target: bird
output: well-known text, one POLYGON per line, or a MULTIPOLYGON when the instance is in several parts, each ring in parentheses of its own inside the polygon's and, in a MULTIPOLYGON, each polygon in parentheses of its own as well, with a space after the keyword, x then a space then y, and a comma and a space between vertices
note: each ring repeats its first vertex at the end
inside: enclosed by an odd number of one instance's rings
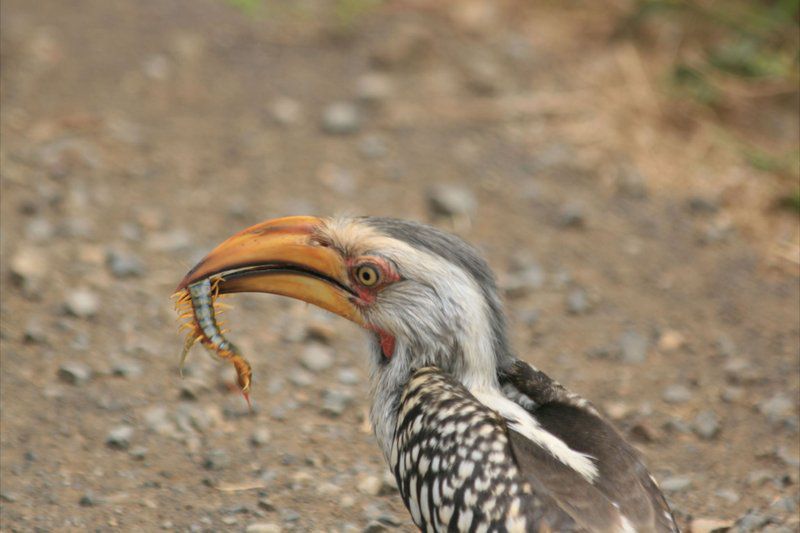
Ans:
MULTIPOLYGON (((332 217, 296 216, 268 220, 243 230, 221 243, 185 275, 177 289, 184 291, 212 279, 217 293, 260 292, 282 295, 308 302, 357 323, 368 333, 370 420, 378 443, 412 519, 420 531, 671 532, 680 531, 666 499, 638 453, 589 401, 574 393, 515 354, 510 343, 501 296, 489 264, 476 249, 457 236, 422 223, 383 217, 336 216, 332 217)), ((239 384, 249 390, 249 365, 239 384)))

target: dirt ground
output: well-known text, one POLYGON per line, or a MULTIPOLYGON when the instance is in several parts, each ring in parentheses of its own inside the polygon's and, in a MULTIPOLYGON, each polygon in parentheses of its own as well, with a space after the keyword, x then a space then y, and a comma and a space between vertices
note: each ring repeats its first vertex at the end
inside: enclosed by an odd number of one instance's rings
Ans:
MULTIPOLYGON (((743 530, 797 531, 798 525, 800 299, 797 215, 769 208, 780 181, 749 166, 718 139, 716 126, 684 116, 659 89, 660 52, 612 37, 618 5, 548 2, 516 12, 510 2, 393 3, 361 13, 333 10, 328 2, 276 3, 253 15, 219 0, 129 2, 4 0, 0 6, 1 257, 0 528, 4 531, 350 531, 413 530, 366 424, 367 371, 362 334, 352 325, 294 302, 264 295, 231 297, 230 333, 254 365, 253 416, 235 389, 230 371, 194 349, 183 380, 177 370, 181 344, 169 295, 184 273, 216 243, 247 225, 278 215, 356 213, 425 220, 455 231, 483 249, 504 287, 518 354, 596 403, 638 447, 667 494, 683 526, 707 532, 710 518, 743 530)), ((763 142, 790 147, 798 142, 797 106, 759 109, 751 134, 763 142)))

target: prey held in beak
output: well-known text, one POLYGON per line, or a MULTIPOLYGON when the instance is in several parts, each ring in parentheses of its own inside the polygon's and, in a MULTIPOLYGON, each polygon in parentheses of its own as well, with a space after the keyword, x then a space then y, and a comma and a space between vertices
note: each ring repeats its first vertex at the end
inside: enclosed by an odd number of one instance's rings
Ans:
POLYGON ((241 292, 262 292, 287 296, 313 304, 362 325, 363 320, 360 312, 353 302, 357 295, 350 287, 344 259, 335 249, 318 244, 314 238, 315 229, 321 222, 319 218, 298 216, 275 219, 260 223, 244 230, 224 241, 188 272, 176 289, 176 306, 181 318, 187 320, 180 328, 189 330, 181 358, 181 368, 190 348, 198 341, 221 358, 231 361, 237 372, 239 386, 249 403, 249 392, 252 372, 249 364, 233 343, 227 340, 216 319, 222 305, 217 299, 219 295, 241 292))

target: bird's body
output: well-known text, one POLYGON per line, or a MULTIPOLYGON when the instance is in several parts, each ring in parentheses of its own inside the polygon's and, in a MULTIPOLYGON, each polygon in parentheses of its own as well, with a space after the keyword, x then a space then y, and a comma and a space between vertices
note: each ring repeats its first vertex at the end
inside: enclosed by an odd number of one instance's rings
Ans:
POLYGON ((213 276, 221 292, 262 291, 300 298, 351 319, 371 332, 371 419, 377 439, 415 524, 425 531, 555 531, 670 532, 678 530, 665 499, 631 446, 589 404, 514 355, 507 340, 502 307, 489 266, 473 248, 454 236, 420 224, 384 218, 335 218, 289 217, 253 226, 223 243, 187 275, 179 289, 213 276))

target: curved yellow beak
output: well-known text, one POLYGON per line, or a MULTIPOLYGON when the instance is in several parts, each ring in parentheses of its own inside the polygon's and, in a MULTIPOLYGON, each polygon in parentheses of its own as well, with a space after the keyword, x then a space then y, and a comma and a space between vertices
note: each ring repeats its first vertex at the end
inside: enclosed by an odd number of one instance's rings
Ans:
POLYGON ((314 231, 322 222, 320 218, 305 216, 296 216, 269 220, 250 227, 232 236, 220 244, 193 268, 187 274, 177 287, 179 291, 198 281, 212 277, 220 280, 219 293, 262 292, 283 295, 310 303, 337 314, 360 325, 364 324, 361 313, 354 304, 356 293, 351 289, 346 265, 340 253, 332 248, 318 245, 313 240, 314 231))

